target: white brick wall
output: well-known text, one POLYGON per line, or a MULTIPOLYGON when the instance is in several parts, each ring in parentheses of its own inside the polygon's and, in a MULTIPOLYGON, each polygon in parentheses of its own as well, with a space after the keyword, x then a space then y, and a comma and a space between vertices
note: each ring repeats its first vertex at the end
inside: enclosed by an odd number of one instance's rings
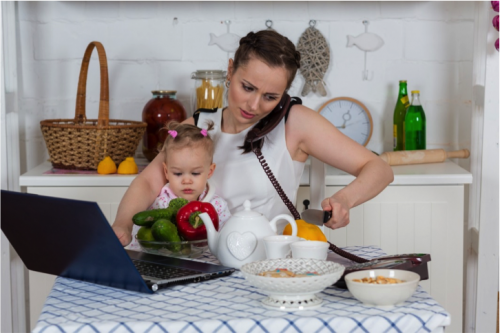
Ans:
MULTIPOLYGON (((327 99, 342 96, 356 98, 368 107, 374 120, 374 132, 368 148, 378 152, 392 149, 392 116, 398 89, 398 80, 407 79, 410 90, 419 89, 427 118, 429 148, 469 148, 472 87, 473 2, 239 2, 19 2, 19 44, 21 60, 21 119, 23 172, 48 159, 38 122, 46 118, 73 118, 77 83, 83 53, 89 42, 95 40, 102 42, 107 52, 110 87, 110 114, 112 118, 140 120, 143 107, 151 97, 150 91, 156 89, 176 89, 178 97, 190 114, 193 84, 189 74, 198 69, 227 69, 228 54, 215 46, 208 46, 210 32, 219 35, 226 33, 225 20, 231 20, 230 32, 243 36, 248 32, 264 29, 266 20, 271 19, 275 29, 296 43, 311 19, 317 20, 317 27, 328 40, 331 51, 331 61, 326 77, 328 96, 309 95, 302 99, 305 105, 317 110, 327 99), (370 20, 369 31, 381 35, 386 45, 367 56, 367 69, 373 73, 373 81, 362 81, 364 53, 355 47, 347 48, 347 35, 356 36, 364 32, 364 19, 370 20)), ((97 57, 93 56, 89 70, 87 89, 87 111, 90 118, 96 117, 99 97, 99 69, 97 57)), ((299 96, 304 81, 300 73, 292 85, 291 94, 299 96)))

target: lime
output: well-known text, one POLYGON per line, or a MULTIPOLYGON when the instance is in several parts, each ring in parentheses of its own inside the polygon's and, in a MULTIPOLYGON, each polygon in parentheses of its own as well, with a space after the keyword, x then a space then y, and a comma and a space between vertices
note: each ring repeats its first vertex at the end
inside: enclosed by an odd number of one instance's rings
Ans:
POLYGON ((140 240, 149 241, 153 241, 155 240, 152 233, 152 228, 143 226, 143 227, 140 228, 137 233, 137 239, 140 240))
POLYGON ((161 245, 154 244, 148 243, 150 242, 154 242, 155 240, 152 233, 152 228, 143 226, 138 230, 137 235, 137 239, 139 243, 142 247, 148 248, 157 249, 161 248, 161 245))

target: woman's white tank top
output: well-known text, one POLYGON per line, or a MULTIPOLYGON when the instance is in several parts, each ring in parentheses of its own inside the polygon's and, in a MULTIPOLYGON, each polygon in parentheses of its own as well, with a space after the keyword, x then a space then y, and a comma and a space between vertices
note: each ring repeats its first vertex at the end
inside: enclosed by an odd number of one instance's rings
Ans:
MULTIPOLYGON (((279 214, 291 214, 279 196, 254 153, 242 154, 242 149, 237 148, 243 144, 245 136, 252 127, 236 134, 223 133, 221 129, 222 109, 218 109, 216 113, 200 112, 197 125, 201 128, 207 128, 207 120, 214 121, 214 129, 208 132, 215 144, 214 161, 216 168, 212 178, 216 187, 216 193, 227 201, 231 214, 243 209, 244 200, 250 200, 252 209, 261 213, 270 220, 279 214)), ((286 145, 285 134, 285 119, 283 118, 276 128, 265 137, 262 154, 279 183, 291 202, 295 203, 297 191, 305 163, 292 160, 286 145)), ((281 233, 287 222, 283 220, 278 223, 278 232, 281 233)))

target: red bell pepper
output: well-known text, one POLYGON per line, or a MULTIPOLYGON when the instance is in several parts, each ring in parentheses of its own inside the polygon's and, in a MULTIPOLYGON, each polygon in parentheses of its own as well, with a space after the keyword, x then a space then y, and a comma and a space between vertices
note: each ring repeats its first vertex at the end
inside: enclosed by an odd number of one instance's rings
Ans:
POLYGON ((216 210, 212 204, 199 201, 191 201, 179 209, 179 210, 176 216, 177 225, 179 234, 186 240, 190 241, 207 239, 207 235, 206 228, 201 219, 198 215, 202 213, 207 213, 212 221, 216 230, 218 230, 219 224, 219 218, 216 210))

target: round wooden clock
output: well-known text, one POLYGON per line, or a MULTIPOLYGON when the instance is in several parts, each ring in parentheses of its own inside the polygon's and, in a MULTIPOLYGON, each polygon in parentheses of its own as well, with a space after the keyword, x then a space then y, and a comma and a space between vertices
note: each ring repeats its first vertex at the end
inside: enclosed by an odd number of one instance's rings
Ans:
POLYGON ((355 99, 347 97, 339 97, 329 100, 321 106, 318 112, 344 134, 365 147, 367 145, 371 137, 373 129, 373 123, 371 115, 367 108, 359 101, 355 99))

